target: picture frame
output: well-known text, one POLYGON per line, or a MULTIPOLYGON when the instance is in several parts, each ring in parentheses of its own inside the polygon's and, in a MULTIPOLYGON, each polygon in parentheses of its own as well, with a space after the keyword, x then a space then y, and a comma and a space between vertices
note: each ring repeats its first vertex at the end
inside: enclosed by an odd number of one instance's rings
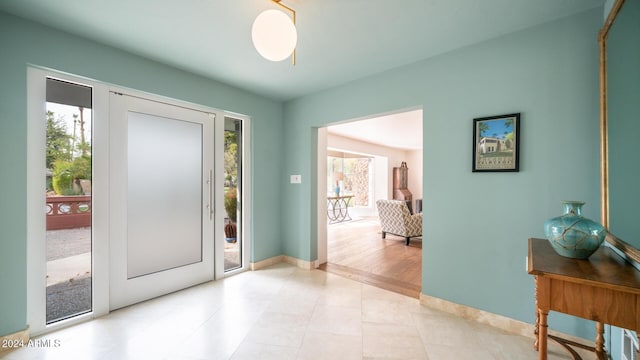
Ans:
POLYGON ((477 118, 473 119, 473 143, 472 172, 519 172, 520 113, 509 114, 477 118))

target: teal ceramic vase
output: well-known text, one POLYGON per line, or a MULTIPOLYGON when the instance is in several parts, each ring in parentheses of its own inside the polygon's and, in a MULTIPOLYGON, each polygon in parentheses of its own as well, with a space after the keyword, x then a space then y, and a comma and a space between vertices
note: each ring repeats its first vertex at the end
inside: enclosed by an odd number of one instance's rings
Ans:
POLYGON ((564 208, 564 215, 547 220, 544 224, 545 235, 550 242, 553 248, 559 255, 570 258, 585 259, 592 255, 604 241, 606 233, 604 227, 600 224, 582 216, 582 206, 586 203, 579 201, 562 201, 564 208))

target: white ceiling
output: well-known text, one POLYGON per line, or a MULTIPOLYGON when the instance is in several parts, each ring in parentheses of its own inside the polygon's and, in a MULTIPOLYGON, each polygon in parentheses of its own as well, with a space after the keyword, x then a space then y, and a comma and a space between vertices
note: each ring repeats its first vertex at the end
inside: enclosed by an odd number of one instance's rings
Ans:
POLYGON ((328 126, 329 133, 357 140, 379 145, 406 150, 419 150, 423 148, 422 138, 423 110, 412 111, 387 115, 374 118, 337 125, 328 126))
POLYGON ((253 20, 261 11, 278 6, 267 0, 1 0, 0 9, 78 35, 278 100, 292 99, 505 34, 601 6, 605 0, 287 0, 282 2, 297 11, 298 37, 297 64, 294 68, 289 61, 274 63, 261 58, 253 47, 250 34, 253 20))

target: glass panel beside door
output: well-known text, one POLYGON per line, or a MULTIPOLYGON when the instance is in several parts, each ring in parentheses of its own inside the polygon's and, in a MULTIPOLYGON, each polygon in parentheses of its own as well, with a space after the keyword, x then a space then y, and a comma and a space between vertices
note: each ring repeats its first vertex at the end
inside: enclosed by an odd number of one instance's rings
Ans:
POLYGON ((91 191, 92 169, 92 88, 82 85, 50 78, 46 79, 46 172, 46 305, 46 325, 92 311, 92 198, 91 191))
POLYGON ((242 197, 243 193, 242 188, 243 142, 242 121, 235 118, 225 117, 224 132, 224 200, 225 216, 224 235, 225 239, 224 256, 224 271, 226 272, 242 268, 243 255, 242 212, 242 197))

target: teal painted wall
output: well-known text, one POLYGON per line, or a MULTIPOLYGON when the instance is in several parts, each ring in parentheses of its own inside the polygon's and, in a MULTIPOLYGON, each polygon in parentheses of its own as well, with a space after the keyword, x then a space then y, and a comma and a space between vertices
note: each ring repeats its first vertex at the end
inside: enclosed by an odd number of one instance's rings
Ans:
POLYGON ((27 100, 26 77, 28 63, 101 81, 251 116, 252 120, 252 177, 261 181, 252 181, 253 205, 252 214, 254 234, 252 250, 252 262, 283 254, 278 227, 272 224, 280 224, 280 188, 282 160, 283 125, 282 104, 244 91, 106 46, 77 37, 0 12, 0 114, 0 200, 0 314, 0 336, 23 330, 26 324, 26 163, 27 135, 26 114, 27 100))
MULTIPOLYGON (((302 174, 303 185, 283 184, 283 247, 286 255, 315 261, 317 247, 315 211, 309 207, 314 197, 311 180, 315 175, 314 128, 339 121, 402 109, 422 107, 424 114, 423 131, 424 207, 423 268, 422 293, 530 323, 534 321, 533 279, 525 270, 528 237, 544 237, 542 224, 546 219, 561 214, 560 199, 577 199, 586 201, 585 216, 599 220, 599 146, 597 33, 602 23, 602 8, 600 8, 488 41, 285 103, 285 151, 284 174, 302 174), (472 118, 522 112, 520 173, 471 173, 472 118)), ((549 319, 552 329, 590 338, 594 335, 592 323, 554 313, 549 319)))

